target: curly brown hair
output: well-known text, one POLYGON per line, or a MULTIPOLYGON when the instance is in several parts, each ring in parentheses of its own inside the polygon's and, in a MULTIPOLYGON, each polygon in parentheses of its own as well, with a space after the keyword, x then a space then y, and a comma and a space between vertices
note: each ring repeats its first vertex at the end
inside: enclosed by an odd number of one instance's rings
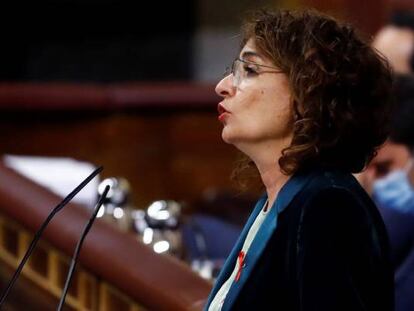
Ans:
MULTIPOLYGON (((249 39, 254 39, 257 48, 262 53, 286 74, 288 78, 295 117, 293 128, 293 139, 290 145, 283 150, 279 163, 282 171, 286 174, 293 174, 303 167, 313 165, 334 167, 349 172, 360 172, 374 156, 378 147, 384 142, 388 134, 388 126, 392 103, 391 98, 392 76, 388 63, 359 36, 352 27, 313 10, 297 11, 282 10, 276 11, 261 10, 253 14, 245 23, 242 29, 241 49, 249 39)), ((253 166, 253 162, 247 163, 243 160, 236 172, 253 166)))

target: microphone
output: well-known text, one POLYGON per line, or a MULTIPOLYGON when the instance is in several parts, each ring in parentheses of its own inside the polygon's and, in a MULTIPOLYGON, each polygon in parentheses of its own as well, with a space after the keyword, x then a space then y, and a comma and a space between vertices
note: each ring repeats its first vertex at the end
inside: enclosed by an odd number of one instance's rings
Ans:
POLYGON ((76 246, 74 254, 71 260, 71 264, 68 273, 63 290, 63 292, 57 308, 57 311, 61 310, 64 304, 67 292, 69 288, 76 266, 78 257, 84 240, 95 220, 101 206, 104 202, 106 198, 107 194, 110 189, 110 185, 107 185, 104 190, 104 191, 100 197, 98 202, 96 205, 94 212, 85 226, 82 233, 80 238, 76 246))
POLYGON ((35 234, 26 252, 19 265, 1 296, 0 299, 0 309, 20 274, 25 264, 29 258, 42 234, 45 229, 55 214, 62 210, 65 205, 81 190, 97 175, 103 170, 102 165, 95 170, 80 184, 66 197, 53 209, 41 226, 35 234))

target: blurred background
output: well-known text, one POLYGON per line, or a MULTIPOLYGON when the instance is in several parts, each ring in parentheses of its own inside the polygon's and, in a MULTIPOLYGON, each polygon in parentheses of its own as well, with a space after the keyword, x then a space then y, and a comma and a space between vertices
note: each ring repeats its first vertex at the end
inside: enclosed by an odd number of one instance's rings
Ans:
POLYGON ((239 155, 236 149, 221 142, 221 126, 217 119, 216 107, 219 100, 213 88, 239 51, 239 28, 245 14, 260 7, 314 8, 354 24, 369 41, 396 13, 414 10, 414 1, 390 0, 289 0, 223 1, 215 0, 148 2, 125 0, 41 0, 33 2, 15 0, 2 3, 0 63, 0 152, 3 158, 0 170, 0 284, 3 288, 29 243, 33 234, 52 208, 96 167, 102 165, 104 169, 50 225, 17 286, 8 299, 9 310, 51 310, 55 308, 68 268, 68 263, 81 230, 105 185, 111 185, 112 189, 85 244, 67 302, 67 310, 182 310, 199 309, 260 192, 241 193, 229 179, 239 155))

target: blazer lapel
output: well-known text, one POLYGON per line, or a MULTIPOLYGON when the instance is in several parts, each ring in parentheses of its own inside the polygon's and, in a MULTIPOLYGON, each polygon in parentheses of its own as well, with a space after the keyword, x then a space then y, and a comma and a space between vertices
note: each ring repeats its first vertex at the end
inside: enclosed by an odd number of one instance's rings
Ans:
MULTIPOLYGON (((277 226, 277 217, 290 203, 293 199, 304 187, 308 182, 310 180, 311 174, 298 174, 291 177, 285 185, 281 189, 272 207, 261 226, 254 239, 250 247, 244 260, 245 264, 243 268, 238 281, 233 283, 225 299, 222 310, 231 310, 231 309, 243 286, 249 278, 250 274, 264 250, 268 241, 274 232, 277 226)), ((268 196, 264 196, 256 206, 255 213, 249 218, 249 226, 246 226, 240 239, 237 244, 237 248, 233 249, 231 256, 231 263, 226 272, 225 282, 233 270, 236 258, 243 244, 248 231, 263 206, 263 205, 268 196)))
POLYGON ((248 232, 254 221, 264 205, 267 199, 267 195, 263 195, 257 202, 253 211, 249 217, 237 241, 230 254, 227 258, 221 270, 213 288, 210 294, 206 305, 204 310, 207 310, 213 299, 223 284, 230 276, 235 266, 238 255, 242 247, 248 232))

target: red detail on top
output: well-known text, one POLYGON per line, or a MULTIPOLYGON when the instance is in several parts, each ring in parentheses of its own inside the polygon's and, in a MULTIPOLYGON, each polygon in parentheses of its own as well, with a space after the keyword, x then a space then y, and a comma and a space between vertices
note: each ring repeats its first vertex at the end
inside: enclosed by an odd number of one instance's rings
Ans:
POLYGON ((245 252, 241 250, 238 256, 238 271, 236 275, 235 280, 236 282, 239 281, 243 266, 244 266, 245 258, 245 252))

